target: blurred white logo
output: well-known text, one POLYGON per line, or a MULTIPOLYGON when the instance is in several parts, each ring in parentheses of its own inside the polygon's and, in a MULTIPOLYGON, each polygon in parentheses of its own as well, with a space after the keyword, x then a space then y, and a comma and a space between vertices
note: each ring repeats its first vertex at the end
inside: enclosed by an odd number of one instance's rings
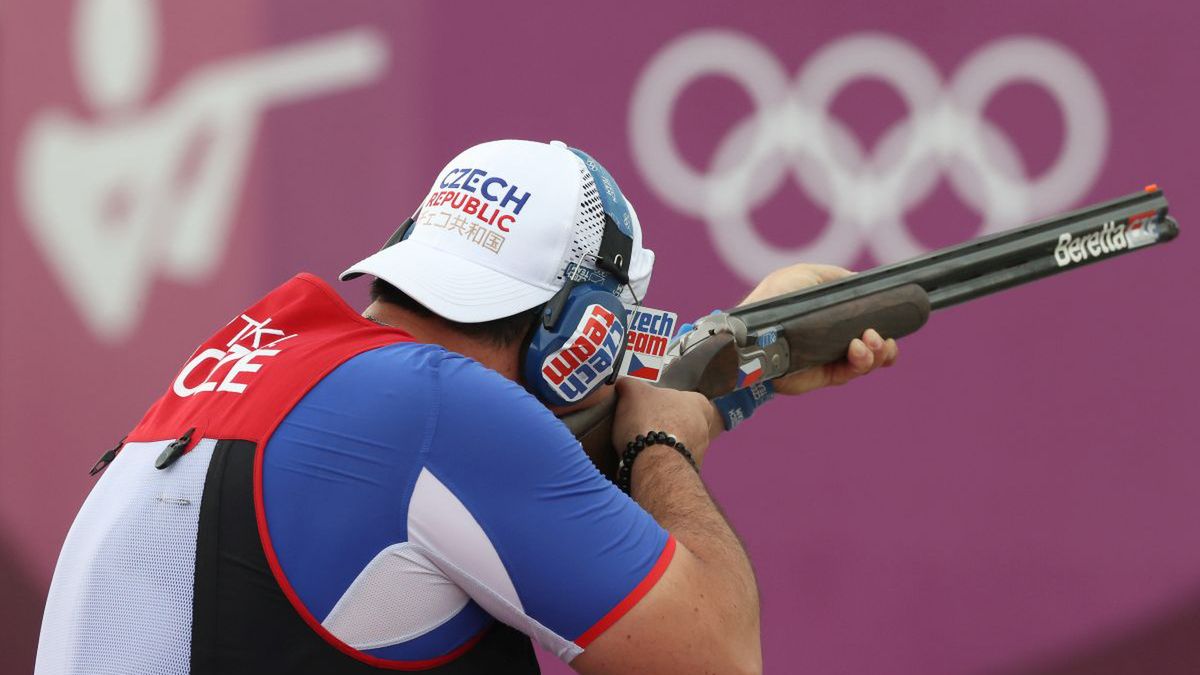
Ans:
POLYGON ((268 328, 273 318, 258 321, 243 313, 240 317, 245 323, 234 337, 227 342, 225 350, 208 348, 198 353, 184 366, 173 383, 173 392, 182 399, 199 393, 212 392, 244 393, 249 383, 246 378, 259 371, 264 364, 260 361, 277 355, 282 352, 277 346, 297 335, 275 328, 268 328), (201 367, 210 362, 207 373, 200 383, 193 385, 187 384, 197 370, 204 372, 201 367), (218 374, 225 366, 229 366, 223 377, 218 374), (237 378, 246 375, 241 381, 237 378))
POLYGON ((766 271, 802 260, 849 265, 866 245, 880 262, 892 262, 924 252, 904 223, 905 214, 927 199, 943 174, 959 198, 982 215, 982 232, 993 232, 1072 205, 1090 189, 1102 164, 1108 141, 1108 119, 1101 89, 1087 66, 1064 46, 1043 38, 1011 36, 978 48, 945 83, 934 64, 908 42, 879 33, 855 34, 835 41, 815 53, 792 82, 775 57, 755 40, 732 31, 710 30, 687 34, 664 47, 644 70, 632 94, 630 125, 633 156, 653 191, 673 208, 706 221, 719 253, 736 273, 752 284, 766 271), (740 85, 752 99, 756 112, 737 124, 719 141, 710 168, 696 172, 679 153, 671 122, 678 100, 687 85, 704 76, 722 76, 740 85), (1013 141, 984 117, 984 108, 999 89, 1018 82, 1035 83, 1051 96, 1062 113, 1065 135, 1059 155, 1041 176, 1029 179, 1013 141), (782 249, 758 235, 748 214, 777 191, 791 170, 805 194, 829 214, 829 221, 812 244, 782 249), (909 115, 884 132, 872 155, 867 156, 853 131, 829 112, 835 96, 850 83, 867 77, 889 84, 905 102, 909 115))
POLYGON ((76 8, 72 45, 75 67, 84 98, 96 114, 88 120, 64 108, 48 108, 36 113, 25 132, 18 160, 18 195, 31 235, 94 335, 114 343, 132 334, 142 313, 145 294, 157 275, 195 284, 212 277, 225 250, 229 225, 263 109, 371 82, 383 73, 387 59, 386 42, 370 29, 356 29, 202 66, 191 73, 154 107, 142 105, 159 59, 156 5, 150 0, 82 0, 76 8))

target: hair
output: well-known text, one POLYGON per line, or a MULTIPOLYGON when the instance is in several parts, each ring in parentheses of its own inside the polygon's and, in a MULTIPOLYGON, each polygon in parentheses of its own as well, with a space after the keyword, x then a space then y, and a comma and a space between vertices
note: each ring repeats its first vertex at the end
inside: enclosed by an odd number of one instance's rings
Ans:
POLYGON ((407 294, 381 278, 375 278, 371 285, 370 296, 373 301, 382 301, 402 308, 422 317, 436 317, 455 331, 472 338, 489 342, 497 347, 507 347, 524 341, 532 334, 533 328, 542 310, 542 305, 509 316, 485 322, 471 323, 456 322, 440 316, 407 294))

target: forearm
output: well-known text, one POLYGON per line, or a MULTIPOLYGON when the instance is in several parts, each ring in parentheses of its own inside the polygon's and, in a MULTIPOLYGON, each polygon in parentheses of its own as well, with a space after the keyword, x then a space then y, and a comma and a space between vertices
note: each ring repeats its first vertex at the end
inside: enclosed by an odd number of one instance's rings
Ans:
POLYGON ((721 636, 736 639, 746 649, 759 650, 759 601, 755 577, 748 557, 740 541, 709 494, 698 474, 678 452, 668 446, 650 446, 637 459, 632 472, 631 491, 632 497, 684 546, 697 559, 703 570, 703 578, 698 585, 704 589, 696 604, 709 604, 719 615, 721 636))

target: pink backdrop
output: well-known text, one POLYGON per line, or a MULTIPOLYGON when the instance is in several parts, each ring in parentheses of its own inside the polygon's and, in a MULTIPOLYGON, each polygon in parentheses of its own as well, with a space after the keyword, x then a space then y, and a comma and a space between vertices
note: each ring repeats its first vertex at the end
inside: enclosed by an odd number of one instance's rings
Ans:
MULTIPOLYGON (((757 261, 748 243, 794 260, 823 240, 831 261, 863 269, 916 248, 941 246, 977 234, 984 206, 1011 205, 1007 218, 1033 217, 1161 183, 1185 232, 1170 245, 937 314, 925 331, 905 341, 900 367, 855 385, 774 404, 718 445, 705 476, 749 547, 762 586, 765 654, 769 672, 870 673, 1196 672, 1200 667, 1200 541, 1194 537, 1198 492, 1194 290, 1200 277, 1189 217, 1200 210, 1197 182, 1196 4, 1174 0, 1148 5, 1077 1, 982 3, 859 0, 821 7, 779 1, 711 7, 689 2, 533 5, 340 2, 78 3, 11 0, 0 17, 0 415, 0 659, 12 673, 29 672, 40 614, 58 548, 91 483, 86 469, 130 428, 196 342, 233 311, 301 269, 329 278, 384 239, 420 198, 438 168, 462 147, 490 138, 564 139, 605 162, 636 206, 659 263, 649 303, 692 317, 738 300, 757 261), (739 191, 689 190, 654 149, 663 129, 693 172, 715 177, 744 155, 731 131, 762 110, 774 114, 773 153, 739 191), (663 65, 715 31, 725 48, 699 51, 729 76, 696 75, 657 119, 639 108, 637 91, 664 93, 663 65), (890 200, 884 182, 902 173, 892 151, 921 143, 933 148, 890 200), (969 109, 970 88, 994 74, 998 83, 978 112, 969 109), (1059 191, 1030 189, 1062 162, 1070 166, 1059 191), (826 226, 835 194, 849 195, 850 215, 826 226), (794 157, 806 181, 769 170, 794 157), (812 125, 823 110, 840 122, 838 134, 812 125), (886 73, 861 76, 872 57, 890 67, 886 73), (810 96, 822 81, 831 88, 827 105, 810 96), (760 104, 738 82, 763 85, 760 104), (724 217, 730 211, 750 213, 753 225, 724 217), (812 140, 839 137, 820 154, 812 140), (849 176, 844 194, 828 177, 849 176)), ((341 287, 355 305, 365 301, 365 281, 341 287)))

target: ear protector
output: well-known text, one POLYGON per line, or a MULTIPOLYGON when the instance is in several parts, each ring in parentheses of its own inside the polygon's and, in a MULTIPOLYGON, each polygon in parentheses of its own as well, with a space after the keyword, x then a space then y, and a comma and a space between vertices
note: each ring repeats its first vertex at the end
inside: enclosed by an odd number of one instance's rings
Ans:
MULTIPOLYGON (((604 228, 594 270, 570 262, 564 272, 564 285, 544 307, 523 351, 520 368, 527 389, 547 405, 564 406, 577 402, 607 383, 614 383, 627 341, 628 319, 619 292, 627 284, 633 246, 632 216, 614 179, 598 162, 580 150, 568 148, 582 159, 594 182, 604 211, 604 228)), ((381 248, 387 248, 405 239, 412 233, 419 211, 405 220, 381 248)))
POLYGON ((582 151, 570 147, 582 160, 593 178, 605 213, 603 234, 596 258, 596 270, 569 263, 564 273, 565 284, 546 305, 534 330, 522 359, 522 373, 527 388, 546 404, 560 406, 575 403, 605 384, 614 381, 625 350, 628 321, 624 304, 620 298, 621 287, 629 283, 628 275, 633 244, 632 218, 624 198, 612 177, 598 162, 582 151))

